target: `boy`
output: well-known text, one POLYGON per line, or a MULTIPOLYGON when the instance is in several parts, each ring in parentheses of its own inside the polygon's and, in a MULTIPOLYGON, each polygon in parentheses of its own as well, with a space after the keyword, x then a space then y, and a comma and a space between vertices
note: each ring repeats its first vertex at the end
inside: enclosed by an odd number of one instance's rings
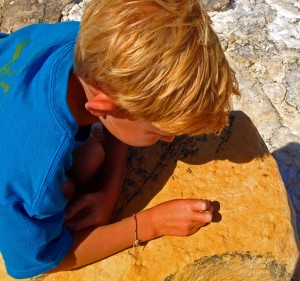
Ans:
POLYGON ((149 146, 160 140, 171 142, 177 134, 219 133, 226 125, 231 93, 239 94, 233 72, 228 65, 217 38, 210 26, 210 21, 197 0, 174 0, 130 1, 92 0, 86 10, 79 29, 79 23, 42 24, 29 26, 9 35, 1 35, 0 46, 0 92, 1 146, 0 157, 2 161, 0 173, 0 248, 9 274, 16 278, 28 278, 42 273, 73 269, 99 260, 131 246, 165 235, 183 236, 192 234, 212 220, 212 208, 208 200, 184 199, 169 201, 143 211, 129 218, 112 224, 108 224, 119 196, 127 158, 127 146, 149 146), (89 126, 100 120, 103 126, 104 137, 102 146, 89 135, 89 126))

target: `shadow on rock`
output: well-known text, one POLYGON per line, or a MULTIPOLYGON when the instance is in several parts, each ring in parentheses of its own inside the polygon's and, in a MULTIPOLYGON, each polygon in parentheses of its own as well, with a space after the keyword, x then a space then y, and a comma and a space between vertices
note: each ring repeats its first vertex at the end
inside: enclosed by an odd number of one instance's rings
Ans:
MULTIPOLYGON (((300 170, 297 166, 296 161, 300 161, 300 143, 292 142, 281 148, 276 150, 272 153, 276 161, 283 181, 287 190, 290 199, 289 203, 292 215, 294 213, 294 219, 293 224, 298 236, 298 242, 300 235, 300 170)), ((292 280, 300 280, 300 261, 299 259, 296 268, 295 273, 292 280)))
POLYGON ((216 160, 225 160, 236 163, 246 163, 269 154, 266 146, 253 124, 247 115, 239 111, 233 111, 230 116, 230 123, 220 136, 212 135, 205 135, 193 137, 181 136, 177 137, 172 143, 166 143, 160 142, 150 147, 134 148, 130 149, 129 159, 121 197, 117 210, 117 215, 118 219, 128 216, 143 209, 151 200, 163 187, 172 175, 178 160, 193 165, 201 165, 216 160), (135 200, 134 204, 130 204, 131 208, 126 208, 127 204, 133 200, 137 195, 139 200, 135 200))
POLYGON ((292 143, 289 143, 285 146, 279 149, 275 150, 272 154, 276 160, 283 180, 287 189, 290 187, 300 183, 300 170, 296 163, 298 161, 300 161, 300 144, 295 142, 290 142, 292 143))
POLYGON ((296 213, 296 226, 298 234, 298 237, 300 237, 300 170, 295 161, 300 161, 300 144, 294 142, 288 144, 280 149, 276 150, 272 153, 277 163, 281 176, 286 188, 293 207, 291 211, 296 213))

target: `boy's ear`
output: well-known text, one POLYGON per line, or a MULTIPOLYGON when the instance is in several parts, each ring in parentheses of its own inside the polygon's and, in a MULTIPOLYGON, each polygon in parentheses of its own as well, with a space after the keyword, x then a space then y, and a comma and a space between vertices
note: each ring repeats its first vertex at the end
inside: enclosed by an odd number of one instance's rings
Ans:
POLYGON ((85 104, 85 108, 92 114, 96 116, 104 116, 112 114, 117 108, 116 104, 108 97, 103 93, 101 92, 96 96, 94 97, 85 104))

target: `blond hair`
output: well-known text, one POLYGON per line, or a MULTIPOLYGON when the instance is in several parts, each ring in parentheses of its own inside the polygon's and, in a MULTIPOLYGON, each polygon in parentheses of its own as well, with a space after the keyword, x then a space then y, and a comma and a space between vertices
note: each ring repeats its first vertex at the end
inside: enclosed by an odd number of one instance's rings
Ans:
POLYGON ((74 68, 77 75, 96 88, 104 90, 118 106, 123 111, 131 118, 145 120, 153 123, 158 129, 171 134, 186 134, 193 135, 205 133, 220 133, 228 121, 228 111, 230 107, 230 98, 232 94, 240 95, 234 72, 229 66, 217 36, 211 27, 211 21, 198 0, 92 0, 85 10, 75 48, 75 63, 74 68))

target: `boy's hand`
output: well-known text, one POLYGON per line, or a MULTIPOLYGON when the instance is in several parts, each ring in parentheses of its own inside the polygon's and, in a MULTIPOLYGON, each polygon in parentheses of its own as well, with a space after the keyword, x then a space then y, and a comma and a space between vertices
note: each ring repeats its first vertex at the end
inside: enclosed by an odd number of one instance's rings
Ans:
POLYGON ((153 236, 157 237, 165 235, 172 236, 185 236, 190 235, 194 233, 199 230, 199 228, 211 222, 213 215, 213 208, 208 200, 188 199, 178 199, 176 200, 168 201, 160 204, 150 209, 146 210, 145 214, 140 213, 142 221, 144 219, 145 226, 153 230, 153 236))
POLYGON ((81 197, 69 205, 66 210, 65 222, 65 226, 69 231, 73 232, 77 232, 90 227, 104 225, 109 223, 116 204, 117 200, 113 200, 110 195, 107 191, 102 190, 95 193, 87 194, 81 197))

